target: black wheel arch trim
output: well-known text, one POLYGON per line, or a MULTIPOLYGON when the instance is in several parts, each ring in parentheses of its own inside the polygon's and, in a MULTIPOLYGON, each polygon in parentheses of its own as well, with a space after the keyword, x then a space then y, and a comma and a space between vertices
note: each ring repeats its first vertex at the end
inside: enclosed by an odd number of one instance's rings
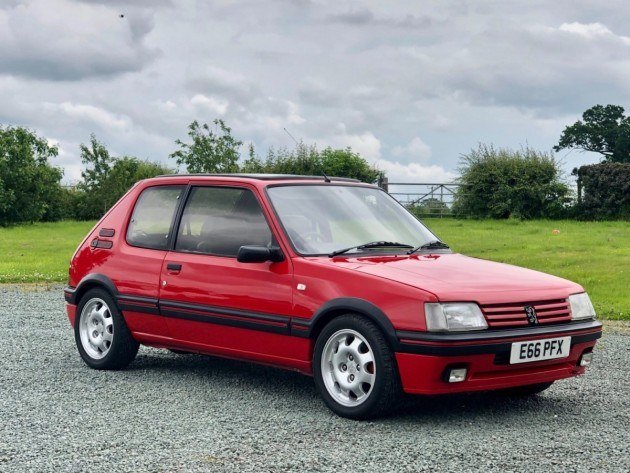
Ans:
POLYGON ((118 291, 116 286, 110 278, 102 274, 96 273, 91 273, 82 278, 78 285, 75 288, 68 286, 64 288, 64 297, 67 302, 74 305, 78 304, 80 298, 86 287, 91 285, 103 287, 108 290, 115 299, 118 297, 118 291))
POLYGON ((383 332, 391 346, 396 350, 399 344, 395 329, 390 320, 381 309, 372 303, 366 300, 358 298, 337 298, 324 303, 313 315, 310 319, 291 318, 291 335, 306 338, 312 338, 318 334, 317 330, 322 327, 322 324, 332 312, 338 312, 342 311, 356 313, 365 316, 374 322, 383 332))

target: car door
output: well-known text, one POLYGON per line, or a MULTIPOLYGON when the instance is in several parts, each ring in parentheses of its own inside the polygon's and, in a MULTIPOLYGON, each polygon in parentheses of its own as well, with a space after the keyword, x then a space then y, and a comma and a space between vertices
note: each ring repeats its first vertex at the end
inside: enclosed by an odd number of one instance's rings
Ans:
POLYGON ((158 343, 153 339, 149 340, 145 336, 155 336, 164 337, 168 336, 167 323, 159 316, 158 301, 161 268, 169 246, 171 231, 176 213, 187 186, 182 184, 151 186, 142 190, 136 201, 123 234, 117 241, 119 245, 115 246, 116 256, 108 259, 103 269, 116 285, 118 291, 117 300, 119 308, 123 311, 127 324, 134 334, 144 342, 158 343))
POLYGON ((243 263, 236 260, 238 249, 244 245, 273 246, 277 244, 254 189, 236 186, 198 185, 190 188, 180 219, 173 248, 167 255, 163 263, 161 275, 160 306, 161 313, 166 316, 170 334, 176 344, 184 348, 240 358, 247 358, 279 364, 295 356, 288 330, 292 306, 292 263, 287 257, 282 262, 243 263))

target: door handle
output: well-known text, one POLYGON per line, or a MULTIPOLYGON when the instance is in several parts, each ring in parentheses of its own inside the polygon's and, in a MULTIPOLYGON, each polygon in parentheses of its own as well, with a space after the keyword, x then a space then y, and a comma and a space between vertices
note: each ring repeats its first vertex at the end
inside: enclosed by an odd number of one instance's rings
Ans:
POLYGON ((177 263, 167 263, 167 269, 168 271, 177 272, 181 271, 182 267, 182 265, 177 263))

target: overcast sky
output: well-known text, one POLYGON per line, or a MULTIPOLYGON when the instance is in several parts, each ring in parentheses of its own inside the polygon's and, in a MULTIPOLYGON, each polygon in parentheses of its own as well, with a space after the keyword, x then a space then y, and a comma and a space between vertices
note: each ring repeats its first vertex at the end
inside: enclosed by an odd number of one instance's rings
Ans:
MULTIPOLYGON (((61 147, 56 163, 66 169, 66 181, 76 180, 80 174, 79 143, 88 141, 92 132, 116 155, 126 154, 167 162, 176 138, 185 138, 187 124, 196 119, 210 123, 216 116, 225 119, 240 140, 253 142, 262 156, 270 146, 293 146, 285 127, 298 139, 321 146, 351 147, 389 173, 390 180, 441 181, 455 177, 459 156, 481 141, 511 148, 526 144, 548 151, 557 141, 563 128, 577 119, 583 110, 597 103, 627 105, 630 94, 630 4, 626 1, 417 1, 237 0, 215 1, 147 0, 124 1, 60 0, 0 0, 0 123, 29 126, 61 147)), ((594 155, 561 152, 567 170, 598 159, 594 155)))

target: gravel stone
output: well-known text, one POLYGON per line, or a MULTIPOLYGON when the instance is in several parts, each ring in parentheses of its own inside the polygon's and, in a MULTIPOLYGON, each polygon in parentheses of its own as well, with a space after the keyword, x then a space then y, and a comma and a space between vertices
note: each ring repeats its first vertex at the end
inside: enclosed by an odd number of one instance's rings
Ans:
POLYGON ((116 372, 91 371, 79 358, 65 311, 61 288, 34 291, 0 286, 0 472, 113 471, 205 471, 274 472, 297 471, 409 472, 430 471, 475 472, 485 471, 630 472, 630 383, 627 370, 630 365, 630 335, 606 333, 597 347, 593 364, 584 377, 561 381, 536 398, 510 399, 490 394, 406 399, 394 416, 364 423, 338 418, 325 407, 308 376, 261 366, 196 355, 177 355, 167 351, 143 347, 129 369, 116 372))

